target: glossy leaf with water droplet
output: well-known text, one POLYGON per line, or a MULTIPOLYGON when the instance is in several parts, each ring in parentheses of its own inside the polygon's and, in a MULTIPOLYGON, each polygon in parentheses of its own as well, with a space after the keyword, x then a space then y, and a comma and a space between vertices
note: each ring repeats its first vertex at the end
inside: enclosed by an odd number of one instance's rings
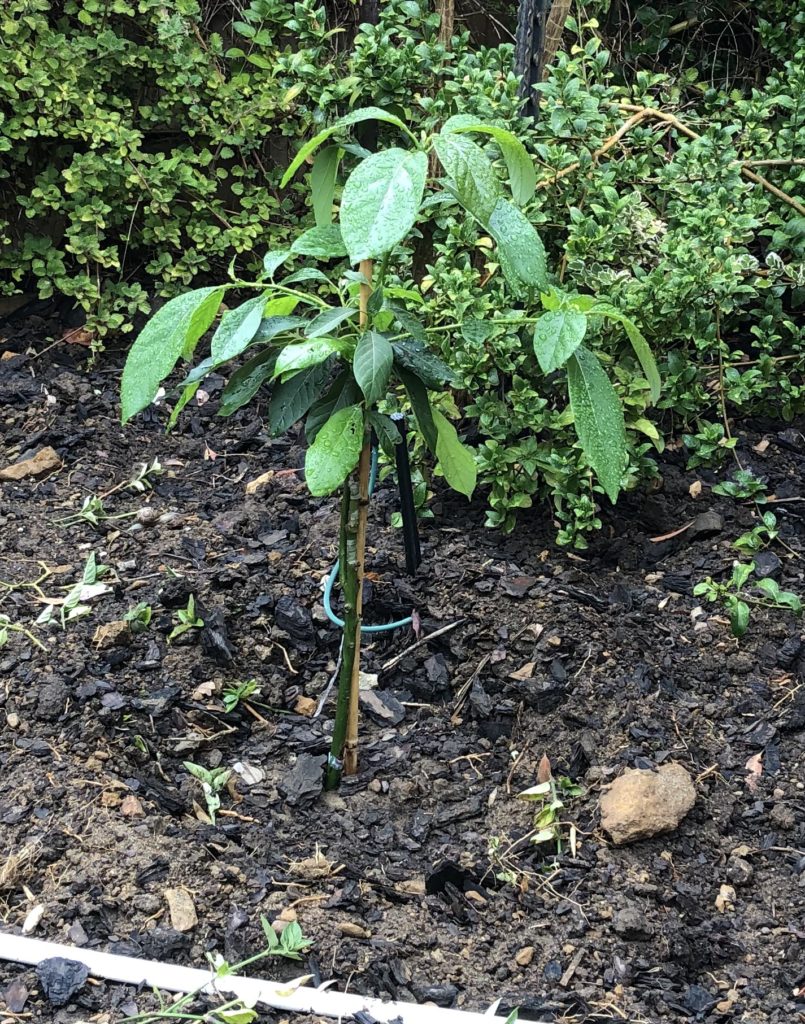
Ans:
POLYGON ((339 410, 321 427, 306 454, 305 467, 306 480, 310 491, 314 496, 324 496, 330 494, 340 486, 358 463, 364 440, 364 411, 359 405, 353 405, 339 410))
POLYGON ((627 457, 625 425, 622 405, 620 399, 596 356, 582 345, 570 357, 567 365, 570 402, 574 416, 575 429, 583 450, 598 479, 611 501, 617 501, 627 457))
POLYGON ((547 312, 540 317, 536 325, 533 340, 534 350, 541 368, 545 374, 553 372, 563 365, 582 342, 586 331, 587 321, 584 313, 568 308, 547 312))
POLYGON ((502 198, 497 204, 486 228, 497 244, 499 261, 504 275, 515 294, 522 295, 534 289, 545 289, 547 285, 546 256, 544 246, 535 229, 520 210, 502 198))

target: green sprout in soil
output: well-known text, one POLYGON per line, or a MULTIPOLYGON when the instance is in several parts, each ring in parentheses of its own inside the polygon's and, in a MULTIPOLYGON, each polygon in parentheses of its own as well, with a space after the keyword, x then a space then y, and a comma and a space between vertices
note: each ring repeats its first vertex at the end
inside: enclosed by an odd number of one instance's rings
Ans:
POLYGON ((128 622, 130 630, 132 634, 138 634, 146 631, 151 621, 152 615, 152 607, 145 602, 140 602, 125 613, 123 617, 124 621, 128 622))
POLYGON ((137 512, 131 512, 112 514, 106 512, 101 498, 95 495, 89 495, 84 500, 81 508, 78 512, 58 520, 59 525, 66 526, 74 525, 80 522, 86 522, 96 527, 103 522, 133 517, 137 512))
POLYGON ((221 792, 225 787, 231 776, 231 770, 223 767, 208 769, 194 763, 187 761, 183 763, 188 772, 200 782, 205 799, 207 814, 211 823, 215 825, 215 816, 221 804, 221 792))
POLYGON ((149 463, 142 463, 137 466, 132 477, 125 486, 129 489, 142 493, 153 488, 153 481, 164 472, 161 464, 156 457, 149 463))
POLYGON ((36 620, 37 625, 48 625, 52 623, 56 606, 60 604, 59 618, 62 629, 66 628, 67 623, 89 615, 92 610, 88 602, 106 592, 110 589, 98 581, 109 572, 109 566, 97 563, 94 551, 88 557, 83 570, 81 579, 71 587, 63 601, 49 603, 45 609, 36 620))
POLYGON ((716 582, 709 576, 695 585, 693 591, 694 595, 703 597, 710 603, 722 603, 728 615, 733 635, 739 638, 745 634, 749 625, 751 607, 759 607, 785 609, 801 614, 803 607, 801 599, 792 592, 782 590, 777 582, 770 578, 759 579, 752 582, 750 590, 760 591, 759 595, 748 593, 746 587, 755 569, 755 562, 746 563, 734 562, 731 578, 724 582, 716 582))
MULTIPOLYGON (((417 222, 433 201, 454 203, 497 246, 496 260, 513 306, 511 314, 494 322, 530 332, 529 345, 545 375, 564 369, 573 426, 586 460, 611 501, 619 495, 628 458, 623 403, 600 359, 584 340, 595 336, 601 321, 612 321, 622 329, 643 372, 648 400, 656 404, 662 387, 655 360, 639 327, 602 296, 572 294, 551 286, 543 243, 523 210, 534 195, 537 179, 533 160, 515 134, 466 114, 455 115, 431 135, 419 135, 394 113, 373 107, 352 110, 302 145, 281 181, 284 189, 300 170, 309 170, 309 190, 315 225, 300 230, 287 249, 266 252, 257 279, 236 279, 196 289, 171 299, 148 321, 130 349, 120 385, 123 423, 150 406, 178 362, 188 359, 219 316, 206 357, 184 377, 168 425, 172 427, 207 375, 236 360, 220 398, 219 415, 231 416, 269 387, 268 429, 277 437, 302 420, 306 437, 305 480, 313 497, 341 496, 338 553, 343 625, 342 653, 331 747, 325 768, 325 788, 335 789, 343 775, 357 773, 362 600, 371 468, 379 447, 390 462, 402 437, 388 413, 407 408, 446 485, 470 499, 477 483, 476 459, 450 419, 449 389, 453 373, 429 346, 443 333, 473 332, 482 348, 485 326, 474 319, 448 322, 419 319, 424 298, 408 287, 407 247, 418 234, 417 222), (355 125, 369 121, 393 126, 398 144, 370 153, 345 143, 355 125), (508 188, 503 184, 483 143, 492 140, 507 168, 508 188), (342 164, 348 171, 342 190, 335 186, 342 164), (435 165, 442 176, 434 181, 430 171, 435 165)), ((144 487, 150 472, 137 478, 144 487)))
POLYGON ((201 628, 204 626, 204 620, 197 614, 194 595, 190 595, 185 609, 181 609, 177 610, 176 615, 177 623, 167 638, 170 641, 182 635, 192 629, 201 628))
MULTIPOLYGON (((193 992, 174 998, 167 997, 157 989, 152 990, 159 1004, 158 1009, 124 1018, 122 1024, 155 1024, 166 1021, 205 1024, 251 1024, 259 1019, 259 1014, 240 999, 231 999, 214 1008, 199 1012, 191 1009, 203 993, 201 988, 193 992)), ((269 957, 277 957, 297 961, 302 960, 302 955, 312 944, 312 940, 306 938, 297 922, 288 922, 279 937, 265 917, 260 918, 267 945, 258 953, 235 964, 230 964, 221 957, 206 955, 214 971, 214 979, 220 980, 238 974, 254 963, 269 957)))
POLYGON ((733 479, 714 485, 712 489, 713 493, 724 496, 729 496, 739 500, 751 499, 757 502, 766 502, 766 484, 749 470, 738 469, 733 475, 733 479))
POLYGON ((734 547, 744 554, 755 554, 768 547, 779 538, 779 530, 776 517, 772 512, 768 511, 763 514, 761 523, 741 535, 734 543, 734 547))
POLYGON ((558 856, 563 852, 566 836, 572 853, 575 857, 577 842, 577 830, 575 824, 562 821, 561 814, 567 801, 583 795, 583 789, 565 776, 555 778, 551 775, 548 779, 518 794, 518 798, 539 803, 534 820, 534 833, 529 837, 532 844, 551 844, 558 856))
POLYGON ((0 613, 0 651, 7 645, 9 638, 9 632, 14 632, 25 636, 29 641, 44 651, 48 650, 29 630, 19 623, 12 621, 8 615, 0 613))
POLYGON ((247 681, 228 685, 224 690, 222 698, 226 712, 230 713, 237 707, 240 702, 245 700, 255 694, 259 696, 260 691, 260 687, 256 679, 249 679, 247 681))

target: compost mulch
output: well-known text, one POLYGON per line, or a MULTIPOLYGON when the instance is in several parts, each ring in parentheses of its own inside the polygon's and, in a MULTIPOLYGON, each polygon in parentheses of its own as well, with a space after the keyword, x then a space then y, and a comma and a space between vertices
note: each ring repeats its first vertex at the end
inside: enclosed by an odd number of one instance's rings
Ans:
MULTIPOLYGON (((169 435, 164 407, 119 426, 115 360, 87 372, 77 351, 64 345, 38 359, 10 350, 0 362, 0 468, 50 445, 63 465, 45 477, 0 483, 0 612, 34 629, 46 653, 15 632, 0 653, 0 913, 5 930, 18 930, 34 907, 43 907, 35 937, 201 967, 207 954, 242 960, 262 948, 260 919, 296 918, 313 945, 298 964, 269 958, 247 972, 287 980, 306 974, 360 993, 483 1011, 497 998, 527 1019, 561 1022, 805 1021, 805 655, 799 618, 785 611, 754 610, 746 638, 734 640, 722 612, 691 595, 697 580, 729 575, 737 535, 757 521, 753 506, 712 494, 713 473, 686 470, 684 453, 673 447, 660 459, 658 481, 603 512, 604 526, 585 552, 556 548, 549 506, 526 510, 510 536, 484 528, 482 499, 469 504, 436 488, 434 519, 422 524, 423 561, 417 577, 406 576, 401 534, 389 525, 398 500, 391 479, 380 484, 371 506, 365 614, 375 624, 417 612, 419 636, 460 623, 407 653, 418 637, 409 629, 366 638, 363 669, 378 678, 363 721, 359 772, 335 794, 320 794, 320 770, 332 717, 332 695, 318 718, 312 715, 335 669, 341 637, 322 612, 321 583, 336 555, 337 500, 311 500, 304 487, 302 437, 270 438, 259 406, 225 420, 215 416, 222 382, 214 378, 169 435), (622 770, 681 763, 696 781, 697 804, 674 832, 620 848, 599 828, 600 789, 622 770), (516 796, 535 782, 542 755, 585 790, 562 813, 579 831, 576 851, 520 842, 532 826, 534 807, 516 796), (111 568, 109 592, 91 600, 92 614, 49 632, 31 625, 44 605, 78 580, 90 551, 111 568), (214 825, 205 819, 204 797, 182 762, 236 768, 214 825), (151 626, 125 644, 106 647, 96 631, 140 602, 153 606, 151 626), (106 512, 140 514, 99 524, 60 525, 91 494, 104 495, 106 512), (207 624, 169 643, 166 636, 192 593, 207 624), (220 699, 224 685, 255 678, 260 692, 227 714, 220 699), (156 457, 164 470, 145 494, 115 487, 156 457), (518 884, 501 883, 487 853, 497 836, 518 884), (168 890, 182 890, 187 921, 168 908, 168 890)), ((797 424, 736 424, 741 462, 766 478, 785 541, 771 570, 786 588, 804 593, 805 440, 797 424)), ((155 1006, 153 994, 90 978, 61 1008, 49 1003, 34 969, 0 963, 0 1021, 113 1022, 155 1006)), ((266 1012, 260 1019, 277 1023, 288 1015, 266 1012)))

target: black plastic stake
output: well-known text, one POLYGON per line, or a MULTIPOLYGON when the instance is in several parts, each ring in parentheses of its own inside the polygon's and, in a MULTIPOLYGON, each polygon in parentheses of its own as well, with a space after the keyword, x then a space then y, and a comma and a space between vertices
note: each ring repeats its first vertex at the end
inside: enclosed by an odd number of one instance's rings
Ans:
POLYGON ((405 419, 403 413, 395 413, 391 417, 401 436, 401 442, 395 446, 396 462, 407 573, 414 576, 421 561, 420 544, 407 444, 407 433, 405 419))

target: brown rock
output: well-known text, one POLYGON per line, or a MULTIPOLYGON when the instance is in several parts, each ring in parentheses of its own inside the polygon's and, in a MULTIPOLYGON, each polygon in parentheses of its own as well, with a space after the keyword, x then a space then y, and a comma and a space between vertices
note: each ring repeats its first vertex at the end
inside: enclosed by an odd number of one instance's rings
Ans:
POLYGON ((17 481, 27 477, 38 477, 61 467, 61 461, 55 450, 49 446, 42 449, 31 457, 0 470, 0 480, 11 481, 17 481))
POLYGON ((661 766, 657 771, 629 769, 613 782, 602 796, 600 802, 603 828, 607 831, 615 845, 620 845, 674 830, 695 803, 696 793, 691 776, 683 766, 674 763, 661 766))
POLYGON ((352 922, 339 922, 336 926, 339 932, 344 936, 361 939, 367 939, 371 937, 371 933, 366 929, 359 925, 352 922))
POLYGON ((139 817, 145 814, 143 807, 139 799, 134 794, 128 794, 122 801, 120 808, 121 814, 128 817, 139 817))
POLYGON ((93 641, 98 649, 107 649, 115 647, 128 645, 131 640, 131 635, 129 623, 122 620, 102 624, 98 626, 93 637, 93 641))
POLYGON ((534 957, 535 949, 533 946, 526 946, 521 948, 515 956, 515 960, 518 965, 522 967, 526 967, 530 965, 534 957))
POLYGON ((197 915, 193 900, 186 889, 166 889, 164 894, 169 910, 171 925, 176 931, 183 932, 192 930, 198 923, 197 915))
POLYGON ((295 713, 309 717, 313 715, 317 707, 317 702, 313 699, 304 695, 300 695, 297 699, 294 708, 295 713))

